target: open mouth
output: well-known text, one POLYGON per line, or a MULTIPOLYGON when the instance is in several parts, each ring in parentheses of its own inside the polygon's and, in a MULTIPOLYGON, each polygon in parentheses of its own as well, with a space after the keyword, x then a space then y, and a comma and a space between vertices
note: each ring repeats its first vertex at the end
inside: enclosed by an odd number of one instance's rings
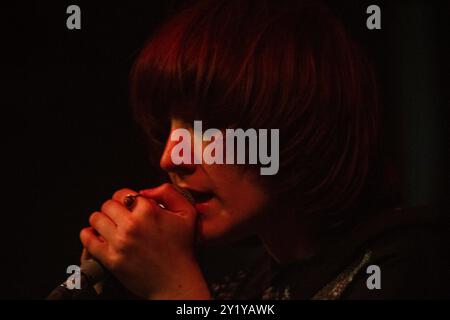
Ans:
POLYGON ((210 200, 214 197, 214 194, 209 192, 201 192, 188 189, 194 200, 196 204, 206 202, 210 200))

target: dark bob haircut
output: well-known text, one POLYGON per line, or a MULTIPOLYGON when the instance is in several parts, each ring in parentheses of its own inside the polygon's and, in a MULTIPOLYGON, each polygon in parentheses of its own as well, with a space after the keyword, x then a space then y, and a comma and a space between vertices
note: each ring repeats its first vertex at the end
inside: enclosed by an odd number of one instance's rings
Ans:
POLYGON ((180 117, 186 121, 203 120, 204 127, 227 128, 280 128, 280 168, 277 175, 261 177, 278 200, 294 203, 298 212, 325 216, 337 222, 366 206, 389 205, 392 193, 384 177, 388 176, 381 154, 380 139, 380 118, 375 77, 368 61, 347 35, 343 27, 328 7, 316 0, 206 0, 189 3, 160 27, 145 46, 136 61, 131 74, 131 97, 136 119, 148 134, 154 156, 159 157, 168 135, 170 117, 180 117))

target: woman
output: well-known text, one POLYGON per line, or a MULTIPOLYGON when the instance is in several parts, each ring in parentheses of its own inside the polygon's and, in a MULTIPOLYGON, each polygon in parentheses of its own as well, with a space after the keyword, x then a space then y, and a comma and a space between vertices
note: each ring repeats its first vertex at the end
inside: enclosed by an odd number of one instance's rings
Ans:
POLYGON ((127 290, 137 297, 148 299, 240 299, 253 298, 276 299, 395 298, 442 295, 432 278, 437 273, 444 280, 445 271, 432 270, 442 258, 433 250, 422 250, 434 242, 433 232, 411 226, 402 218, 415 216, 394 208, 397 200, 391 172, 383 157, 376 86, 370 65, 329 9, 318 1, 212 0, 190 3, 162 25, 145 46, 136 61, 131 76, 131 93, 136 119, 148 135, 152 155, 169 177, 171 183, 141 191, 125 189, 119 191, 89 218, 91 227, 82 230, 80 237, 85 249, 103 264, 127 290), (193 121, 202 121, 203 129, 216 128, 224 132, 229 128, 279 130, 279 169, 274 175, 260 175, 261 164, 211 164, 195 162, 196 153, 178 155, 192 161, 174 162, 174 151, 181 139, 173 139, 175 133, 184 128, 193 135, 193 121), (266 254, 226 269, 229 274, 213 279, 207 263, 200 261, 199 249, 233 243, 253 236, 259 239, 266 254), (414 273, 429 272, 430 286, 416 275, 416 286, 406 285, 414 273), (179 192, 179 188, 188 190, 194 199, 194 205, 179 192), (368 281, 367 266, 375 266, 374 277, 368 281), (380 289, 379 271, 384 280, 380 289))

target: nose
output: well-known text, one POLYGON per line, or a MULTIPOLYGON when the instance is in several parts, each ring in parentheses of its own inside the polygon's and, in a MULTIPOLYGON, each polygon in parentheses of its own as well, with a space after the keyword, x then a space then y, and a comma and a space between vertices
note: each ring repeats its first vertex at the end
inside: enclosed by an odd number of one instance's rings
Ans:
POLYGON ((193 157, 191 153, 190 158, 191 159, 190 163, 185 163, 183 162, 179 164, 175 164, 172 160, 172 151, 175 146, 181 142, 177 141, 172 141, 169 136, 167 141, 162 155, 160 159, 160 168, 169 173, 176 173, 182 175, 187 175, 191 174, 195 171, 196 165, 192 163, 193 157))

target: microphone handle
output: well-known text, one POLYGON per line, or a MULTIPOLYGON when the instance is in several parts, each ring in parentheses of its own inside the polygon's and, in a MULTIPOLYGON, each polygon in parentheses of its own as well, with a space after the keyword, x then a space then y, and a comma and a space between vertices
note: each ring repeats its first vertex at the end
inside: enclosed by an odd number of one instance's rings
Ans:
POLYGON ((103 280, 109 273, 101 264, 101 263, 93 259, 88 259, 83 262, 80 268, 79 278, 80 284, 80 289, 69 287, 69 283, 73 281, 71 276, 64 282, 53 290, 46 298, 46 300, 67 300, 78 299, 84 295, 89 296, 93 296, 94 291, 93 286, 97 283, 103 280), (89 293, 89 289, 91 292, 89 293))
MULTIPOLYGON (((71 276, 63 283, 54 289, 46 298, 46 300, 67 300, 78 299, 90 289, 93 297, 95 293, 93 286, 106 278, 110 275, 109 271, 101 265, 101 263, 94 259, 88 259, 83 261, 80 267, 80 289, 69 289, 68 284, 71 280, 71 276)), ((175 185, 174 186, 192 205, 196 205, 194 199, 188 190, 179 187, 175 185)))

